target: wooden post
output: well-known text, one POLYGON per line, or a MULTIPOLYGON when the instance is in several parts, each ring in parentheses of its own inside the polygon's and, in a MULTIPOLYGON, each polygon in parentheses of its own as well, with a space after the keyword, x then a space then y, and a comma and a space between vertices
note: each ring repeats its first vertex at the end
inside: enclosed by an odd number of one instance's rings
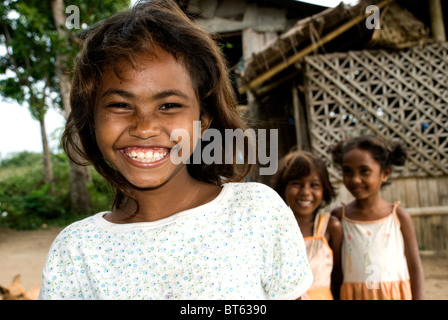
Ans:
MULTIPOLYGON (((277 37, 276 33, 270 32, 256 32, 251 28, 247 28, 242 31, 242 35, 243 57, 244 61, 248 61, 253 54, 259 52, 265 47, 267 42, 272 41, 277 37)), ((258 108, 257 104, 254 97, 250 91, 248 91, 247 94, 248 103, 250 115, 250 118, 255 119, 259 119, 258 108)))
POLYGON ((298 150, 302 150, 302 140, 300 132, 300 127, 301 123, 300 118, 300 105, 297 86, 296 86, 295 82, 293 82, 292 91, 293 104, 294 112, 294 117, 296 136, 296 142, 297 148, 298 150))
POLYGON ((446 40, 445 30, 442 9, 441 0, 429 0, 429 7, 431 23, 431 28, 433 36, 434 39, 439 42, 445 42, 446 40))

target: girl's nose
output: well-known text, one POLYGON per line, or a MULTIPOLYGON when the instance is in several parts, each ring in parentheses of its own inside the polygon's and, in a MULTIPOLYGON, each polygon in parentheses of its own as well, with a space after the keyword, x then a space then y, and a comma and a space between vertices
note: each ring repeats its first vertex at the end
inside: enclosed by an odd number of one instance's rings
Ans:
POLYGON ((129 131, 130 135, 141 139, 145 140, 158 135, 160 132, 160 127, 156 117, 136 117, 133 123, 130 127, 129 131))
POLYGON ((301 187, 299 193, 303 195, 307 195, 310 194, 311 191, 311 187, 307 185, 305 185, 301 187))
POLYGON ((351 178, 351 182, 357 184, 355 183, 360 183, 361 181, 360 175, 356 174, 353 174, 351 178))

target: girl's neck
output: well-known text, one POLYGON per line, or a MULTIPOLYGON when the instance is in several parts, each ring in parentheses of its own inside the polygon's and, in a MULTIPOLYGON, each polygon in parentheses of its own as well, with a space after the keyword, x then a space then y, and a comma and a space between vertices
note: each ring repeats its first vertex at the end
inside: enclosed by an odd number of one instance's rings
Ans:
POLYGON ((313 230, 315 217, 315 213, 310 215, 295 215, 295 217, 299 225, 301 232, 304 237, 312 236, 313 234, 313 230))
POLYGON ((389 209, 390 205, 384 200, 380 197, 379 192, 376 196, 363 199, 356 199, 351 203, 352 205, 351 212, 348 212, 349 217, 354 219, 365 220, 374 220, 379 219, 389 214, 389 209))
POLYGON ((354 202, 359 209, 363 209, 375 207, 383 201, 379 194, 379 193, 375 195, 367 198, 361 199, 355 199, 354 202))
POLYGON ((139 203, 138 212, 130 219, 125 220, 137 210, 137 205, 133 200, 129 200, 120 208, 113 210, 107 220, 117 223, 150 222, 166 218, 179 212, 194 208, 211 201, 218 196, 222 188, 219 186, 208 184, 197 180, 186 174, 182 179, 175 179, 177 183, 171 183, 173 180, 157 188, 142 190, 135 190, 134 194, 137 202, 139 203))

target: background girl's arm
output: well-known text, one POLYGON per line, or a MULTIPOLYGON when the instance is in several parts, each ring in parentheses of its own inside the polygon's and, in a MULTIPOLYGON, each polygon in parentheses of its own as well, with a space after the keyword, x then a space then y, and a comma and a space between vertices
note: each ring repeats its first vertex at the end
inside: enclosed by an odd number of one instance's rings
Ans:
POLYGON ((341 247, 343 234, 342 231, 342 225, 339 219, 331 215, 328 226, 328 231, 330 235, 329 244, 333 252, 333 268, 331 276, 331 289, 333 296, 335 300, 339 300, 340 289, 342 282, 341 254, 341 247))
POLYGON ((410 276, 411 288, 412 292, 412 296, 414 300, 419 300, 424 299, 424 274, 419 252, 418 247, 414 226, 411 218, 409 214, 402 208, 397 208, 397 215, 400 221, 401 227, 401 231, 403 235, 405 248, 405 253, 410 276))
POLYGON ((337 217, 340 222, 342 219, 342 207, 336 207, 338 208, 334 208, 331 212, 331 216, 337 217))

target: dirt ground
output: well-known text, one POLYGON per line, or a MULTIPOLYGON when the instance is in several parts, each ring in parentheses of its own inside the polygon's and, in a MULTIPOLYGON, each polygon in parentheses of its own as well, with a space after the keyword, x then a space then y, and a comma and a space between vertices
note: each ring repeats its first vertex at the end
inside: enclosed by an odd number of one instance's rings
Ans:
MULTIPOLYGON (((61 229, 55 228, 47 228, 49 229, 34 231, 14 231, 7 229, 0 229, 0 285, 5 286, 9 286, 14 276, 20 273, 22 286, 29 289, 40 285, 41 274, 49 248, 52 242, 61 229)), ((448 256, 422 255, 422 260, 425 276, 425 281, 426 299, 431 300, 448 300, 448 256)))

